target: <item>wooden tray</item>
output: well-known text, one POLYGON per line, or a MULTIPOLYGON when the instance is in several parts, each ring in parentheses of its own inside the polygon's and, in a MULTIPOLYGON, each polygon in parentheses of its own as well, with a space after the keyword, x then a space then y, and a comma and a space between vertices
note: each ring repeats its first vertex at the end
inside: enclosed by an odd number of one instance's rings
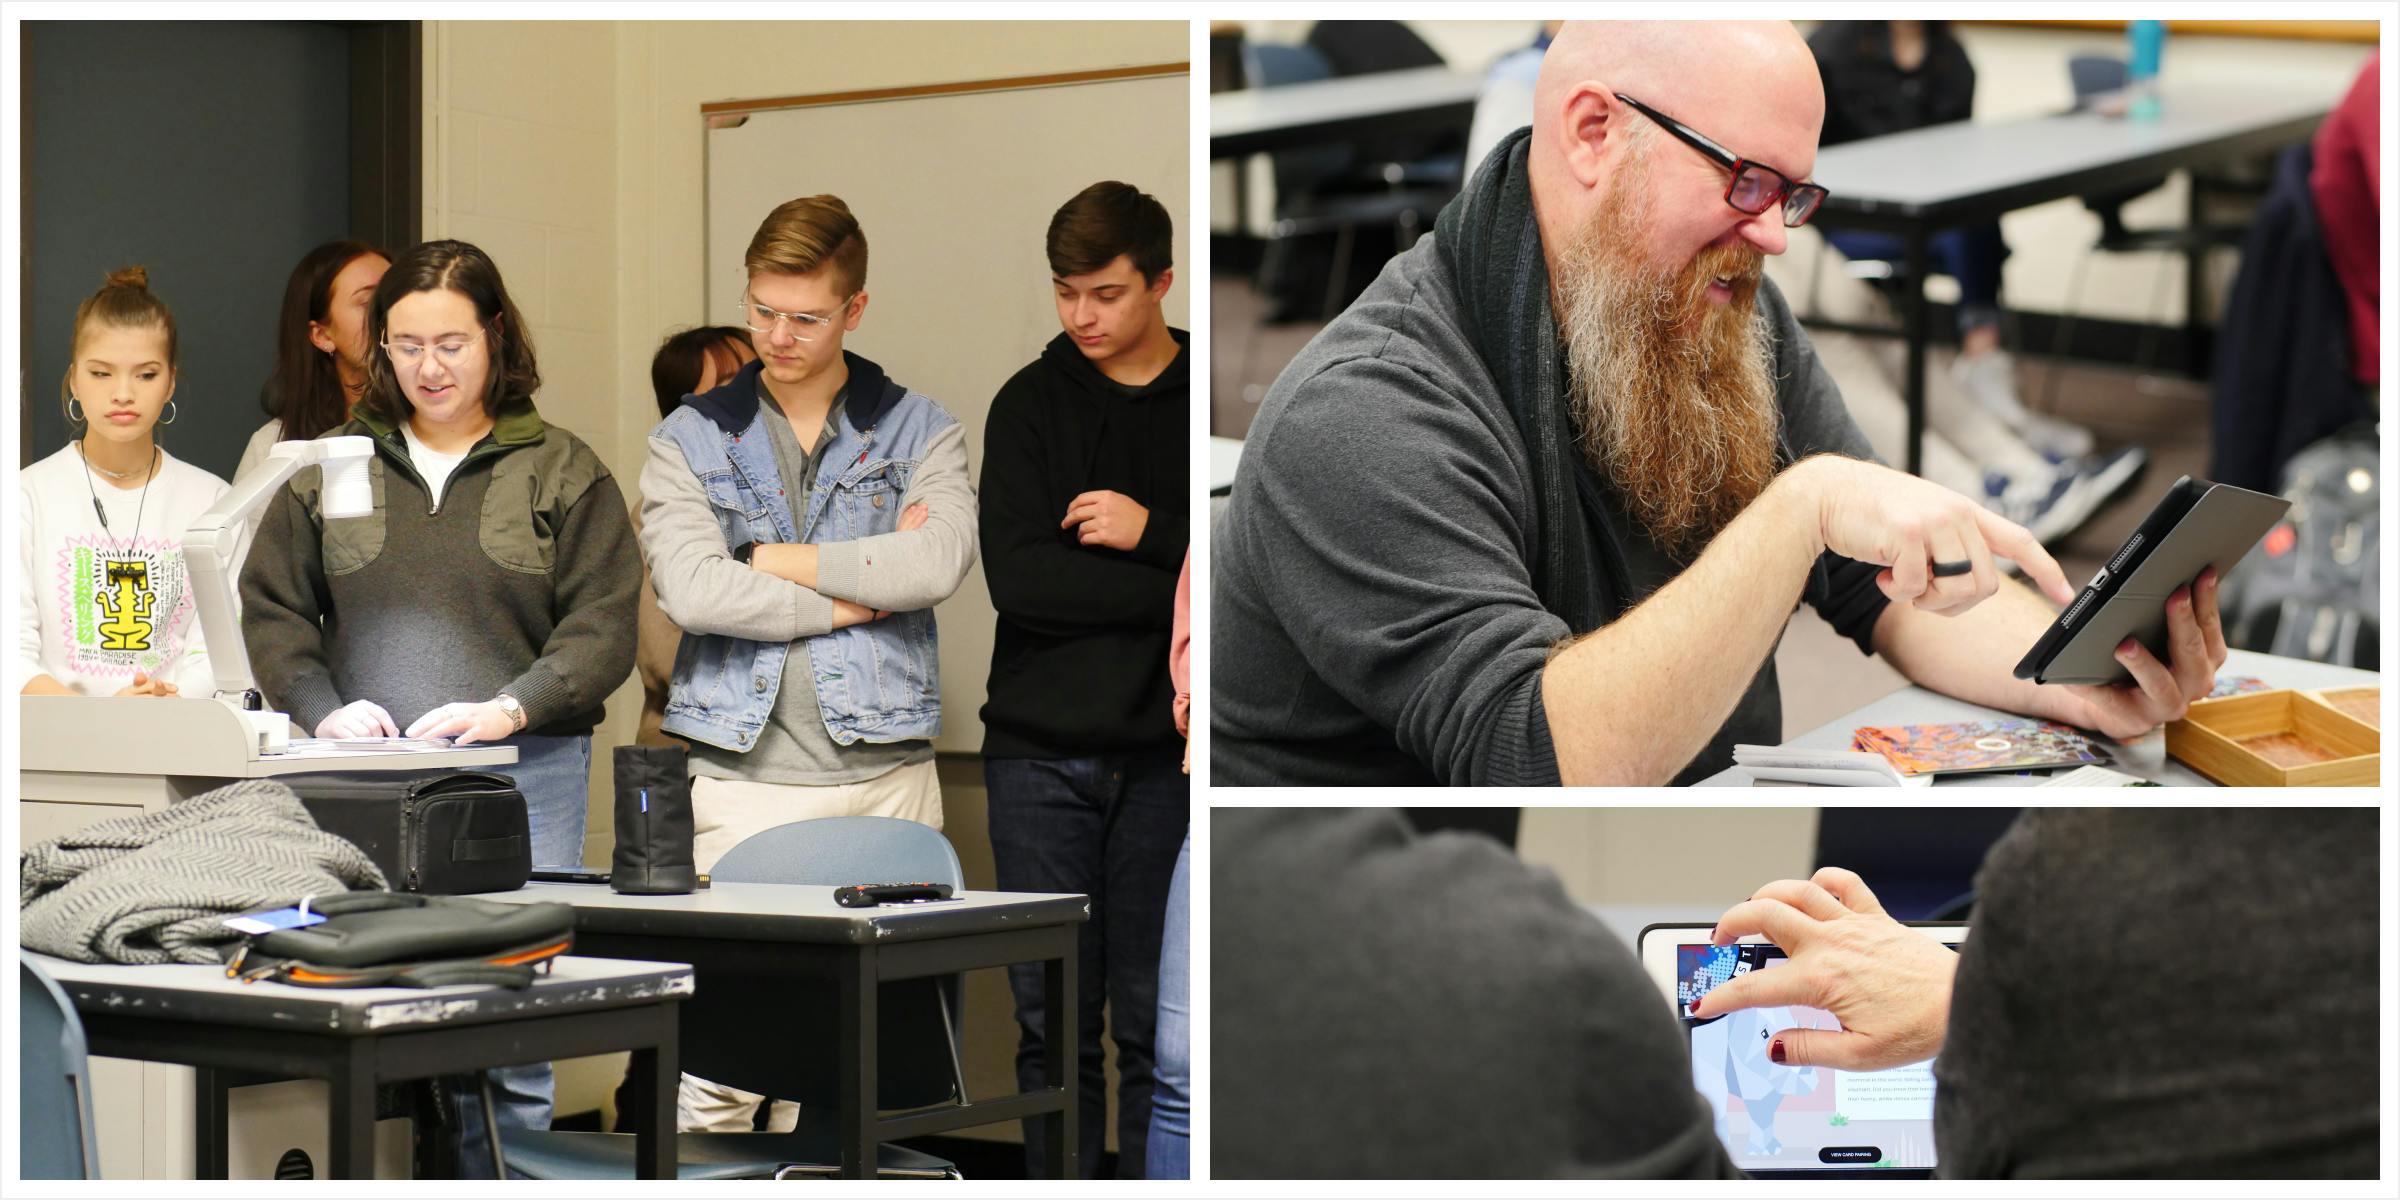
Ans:
POLYGON ((2190 706, 2186 718, 2167 725, 2166 738, 2169 755, 2225 786, 2373 786, 2379 782, 2379 737, 2377 729, 2312 694, 2280 689, 2198 702, 2190 706))
POLYGON ((2348 715, 2372 727, 2380 728, 2380 690, 2378 686, 2369 685, 2316 690, 2312 695, 2348 715))

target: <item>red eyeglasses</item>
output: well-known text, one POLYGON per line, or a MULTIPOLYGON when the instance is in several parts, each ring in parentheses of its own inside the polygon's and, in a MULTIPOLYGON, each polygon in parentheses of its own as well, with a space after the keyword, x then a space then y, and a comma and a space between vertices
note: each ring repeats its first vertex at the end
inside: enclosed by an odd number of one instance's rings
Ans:
POLYGON ((1615 98, 1638 111, 1733 174, 1723 198, 1737 211, 1756 216, 1780 201, 1786 227, 1799 228, 1812 217, 1829 194, 1824 187, 1811 183, 1798 183, 1765 164, 1742 158, 1682 123, 1626 95, 1616 93, 1615 98))

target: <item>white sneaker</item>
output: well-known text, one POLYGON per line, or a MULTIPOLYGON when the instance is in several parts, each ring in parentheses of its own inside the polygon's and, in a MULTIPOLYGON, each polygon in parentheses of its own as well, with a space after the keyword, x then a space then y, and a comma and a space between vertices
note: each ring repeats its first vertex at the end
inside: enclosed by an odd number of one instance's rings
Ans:
POLYGON ((2089 429, 2026 409, 2018 396, 2013 358, 2004 352, 1996 351, 1982 355, 1958 357, 1952 364, 1953 380, 1962 391, 2009 427, 2033 449, 2055 460, 2064 461, 2092 454, 2095 440, 2089 429))
POLYGON ((1996 471, 1986 473, 1984 506, 2026 529, 2046 547, 2068 539, 2139 480, 2149 464, 2146 449, 2127 447, 2106 455, 2069 459, 2047 472, 2015 477, 1996 471))

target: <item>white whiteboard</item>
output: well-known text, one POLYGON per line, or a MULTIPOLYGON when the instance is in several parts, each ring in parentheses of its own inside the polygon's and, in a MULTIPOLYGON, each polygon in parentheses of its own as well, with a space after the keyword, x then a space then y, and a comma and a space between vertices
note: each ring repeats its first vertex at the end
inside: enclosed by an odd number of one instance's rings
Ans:
MULTIPOLYGON (((1060 205, 1094 181, 1121 179, 1158 198, 1174 219, 1177 278, 1164 307, 1173 326, 1190 328, 1183 265, 1190 261, 1189 176, 1190 78, 1181 74, 1014 90, 914 97, 761 112, 740 126, 707 132, 707 323, 733 323, 745 278, 741 257, 760 220, 782 201, 825 192, 843 197, 858 218, 869 245, 868 311, 846 347, 883 365, 893 379, 938 401, 966 427, 971 474, 980 483, 985 416, 995 391, 1059 332, 1043 242, 1050 218, 1060 205)), ((996 620, 979 564, 957 593, 937 607, 944 728, 935 745, 942 751, 977 752, 996 620)))

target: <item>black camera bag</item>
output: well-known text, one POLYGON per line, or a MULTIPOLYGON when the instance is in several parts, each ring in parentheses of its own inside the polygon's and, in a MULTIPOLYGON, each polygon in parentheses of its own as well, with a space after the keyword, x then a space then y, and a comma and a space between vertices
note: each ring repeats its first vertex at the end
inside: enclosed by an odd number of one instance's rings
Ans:
POLYGON ((326 772, 283 776, 320 827, 359 846, 383 872, 392 889, 441 896, 512 890, 525 886, 532 866, 529 821, 525 799, 509 776, 474 770, 442 770, 422 772, 326 772))

